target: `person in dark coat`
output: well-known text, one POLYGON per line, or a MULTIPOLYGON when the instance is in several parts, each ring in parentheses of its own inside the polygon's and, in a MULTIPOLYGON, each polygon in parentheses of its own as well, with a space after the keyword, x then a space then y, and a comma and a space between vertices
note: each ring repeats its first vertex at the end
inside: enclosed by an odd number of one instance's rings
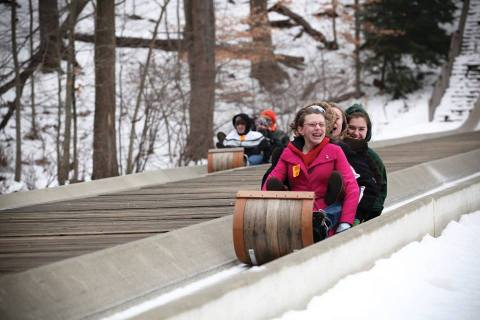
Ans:
MULTIPOLYGON (((251 130, 252 126, 252 120, 247 114, 241 113, 236 115, 232 118, 232 122, 234 129, 226 135, 219 138, 219 142, 217 144, 217 148, 228 148, 243 147, 245 155, 247 156, 247 161, 248 165, 256 165, 264 163, 267 163, 271 155, 271 146, 269 140, 264 137, 262 133, 251 130)), ((216 135, 218 137, 220 133, 216 135)))
POLYGON ((340 140, 344 143, 343 149, 349 162, 359 176, 357 181, 361 189, 360 198, 360 202, 358 206, 356 218, 361 222, 367 221, 380 215, 383 210, 385 200, 387 193, 387 176, 385 167, 382 160, 374 150, 368 147, 368 143, 371 139, 372 125, 368 114, 361 104, 354 104, 345 111, 347 123, 346 135, 340 140))

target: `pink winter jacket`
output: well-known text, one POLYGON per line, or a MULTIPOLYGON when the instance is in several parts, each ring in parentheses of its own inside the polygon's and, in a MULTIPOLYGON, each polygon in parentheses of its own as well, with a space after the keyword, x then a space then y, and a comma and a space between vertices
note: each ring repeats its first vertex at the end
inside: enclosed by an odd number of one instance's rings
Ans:
MULTIPOLYGON (((359 188, 349 164, 344 153, 340 147, 329 142, 307 168, 302 159, 289 148, 285 148, 277 164, 266 180, 274 177, 283 182, 288 175, 288 180, 292 191, 311 191, 315 192, 314 210, 323 209, 327 206, 324 200, 328 180, 333 170, 338 171, 342 174, 344 182, 345 195, 342 207, 342 212, 339 223, 344 222, 353 225, 359 197, 359 188)), ((265 190, 266 183, 262 189, 265 190)))

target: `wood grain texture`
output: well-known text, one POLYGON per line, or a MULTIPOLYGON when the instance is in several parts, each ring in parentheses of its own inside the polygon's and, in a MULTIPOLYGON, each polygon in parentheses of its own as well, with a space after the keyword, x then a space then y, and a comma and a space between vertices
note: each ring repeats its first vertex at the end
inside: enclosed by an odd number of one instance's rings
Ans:
MULTIPOLYGON (((260 191, 260 180, 269 166, 264 165, 223 172, 217 172, 203 177, 100 196, 18 208, 0 211, 0 275, 24 270, 120 244, 232 214, 234 210, 236 193, 240 190, 260 191)), ((415 165, 480 148, 480 132, 472 132, 441 138, 375 149, 382 158, 389 173, 415 165)), ((287 232, 293 238, 290 243, 302 235, 291 230, 299 230, 292 221, 287 232)), ((283 219, 288 219, 282 216, 277 218, 277 225, 283 219)), ((278 243, 281 253, 282 239, 278 243)))
MULTIPOLYGON (((243 230, 238 230, 240 218, 234 218, 235 232, 234 237, 238 237, 239 239, 234 238, 235 250, 238 258, 243 262, 255 265, 260 265, 302 248, 305 241, 303 238, 304 230, 312 232, 312 218, 313 196, 309 199, 298 198, 298 192, 285 192, 291 195, 288 199, 284 196, 279 197, 274 194, 277 192, 264 192, 269 194, 271 198, 263 197, 259 197, 255 193, 251 198, 246 191, 245 193, 241 193, 244 197, 237 198, 238 207, 244 206, 243 217, 243 230), (240 248, 241 237, 244 244, 243 248, 240 248), (310 225, 304 228, 303 223, 310 225), (308 218, 304 218, 305 214, 308 218)), ((313 243, 313 234, 310 233, 311 243, 307 241, 308 244, 313 243)), ((235 211, 235 215, 242 215, 241 211, 235 211)))
POLYGON ((231 169, 245 166, 244 157, 244 152, 243 148, 225 148, 223 149, 210 149, 208 152, 208 158, 207 156, 208 163, 207 168, 209 173, 231 169))
POLYGON ((243 229, 244 231, 244 213, 243 215, 245 209, 246 199, 238 199, 235 204, 233 222, 233 236, 234 248, 236 255, 239 259, 241 261, 247 264, 251 263, 250 259, 247 254, 245 249, 244 234, 243 229))

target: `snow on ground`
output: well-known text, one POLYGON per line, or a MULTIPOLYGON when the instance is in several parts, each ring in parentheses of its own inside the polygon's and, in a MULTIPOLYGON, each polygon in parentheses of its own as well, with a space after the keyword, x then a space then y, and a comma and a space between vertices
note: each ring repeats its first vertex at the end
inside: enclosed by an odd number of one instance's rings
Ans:
MULTIPOLYGON (((273 108, 279 115, 279 127, 285 131, 293 119, 294 111, 309 101, 327 99, 349 91, 353 88, 353 71, 352 44, 347 40, 353 31, 351 0, 342 0, 338 8, 340 15, 336 23, 340 49, 335 51, 319 50, 318 44, 305 34, 297 38, 299 28, 271 30, 276 53, 304 57, 306 68, 302 71, 284 67, 290 76, 290 82, 283 84, 283 89, 272 95, 264 94, 250 77, 250 62, 246 60, 219 59, 218 66, 214 126, 215 131, 231 131, 231 117, 241 111, 253 115, 266 108, 273 108), (304 90, 316 79, 326 79, 306 95, 304 90)), ((58 75, 36 73, 35 78, 35 98, 40 139, 32 140, 24 138, 22 142, 23 163, 22 183, 14 182, 15 150, 15 122, 13 118, 0 134, 0 159, 4 158, 6 165, 0 168, 0 194, 57 186, 57 152, 56 148, 58 136, 58 75)), ((168 114, 168 121, 158 120, 159 128, 155 140, 154 152, 148 156, 144 171, 164 169, 176 166, 187 134, 182 115, 183 109, 188 102, 188 70, 183 62, 177 71, 175 54, 155 50, 154 59, 157 66, 150 74, 155 77, 155 86, 150 87, 144 95, 151 97, 164 85, 168 88, 162 96, 162 102, 154 98, 155 106, 168 114), (167 85, 173 74, 179 71, 178 87, 172 88, 167 85)), ((373 141, 425 133, 449 130, 459 126, 461 122, 428 122, 427 111, 428 100, 440 68, 432 69, 423 89, 410 95, 404 100, 391 101, 391 97, 379 93, 377 89, 369 85, 372 81, 364 74, 366 96, 358 101, 364 105, 371 115, 373 123, 373 141)), ((78 123, 79 181, 91 180, 94 103, 94 75, 93 44, 76 41, 77 60, 82 67, 76 78, 76 101, 79 117, 78 123)), ((121 174, 125 174, 126 157, 138 86, 139 65, 144 65, 147 49, 117 49, 117 148, 121 174)), ((117 6, 117 35, 151 38, 155 20, 159 18, 162 4, 169 1, 127 0, 117 6)), ((249 10, 248 2, 232 2, 215 0, 218 42, 226 44, 249 42, 247 17, 249 10)), ((314 1, 299 0, 286 2, 294 12, 304 16, 311 25, 325 34, 329 40, 333 40, 331 19, 316 17, 316 13, 323 11, 332 4, 329 0, 314 1)), ((159 29, 159 38, 176 38, 183 26, 183 10, 181 1, 170 1, 159 29)), ((9 10, 0 13, 0 61, 9 57, 9 10)), ((22 136, 27 137, 31 131, 30 82, 24 88, 22 103, 22 136)), ((76 27, 76 32, 92 34, 94 29, 93 6, 89 3, 76 27)), ((20 21, 28 21, 28 6, 26 1, 22 1, 18 12, 20 21)), ((23 40, 28 32, 28 22, 18 25, 18 37, 23 40)), ((135 130, 139 138, 144 117, 143 104, 135 130)), ((15 94, 13 89, 0 97, 0 102, 12 100, 15 94)), ((64 101, 66 74, 61 74, 60 79, 62 91, 60 99, 64 101)), ((20 52, 21 61, 27 60, 30 54, 25 46, 20 52)), ((270 19, 277 20, 286 18, 276 13, 270 13, 270 19)), ((344 109, 356 101, 345 101, 340 104, 344 109)), ((453 31, 457 24, 453 23, 446 28, 453 31)), ((34 35, 34 44, 38 45, 38 35, 34 35)), ((136 155, 138 144, 137 140, 134 150, 136 155)), ((34 13, 38 11, 34 2, 34 13)))
POLYGON ((427 88, 416 92, 410 95, 404 100, 387 101, 386 97, 380 96, 373 97, 371 100, 364 103, 372 119, 372 141, 387 140, 402 137, 453 130, 460 126, 463 122, 445 122, 435 121, 429 122, 428 117, 428 103, 431 93, 431 88, 427 88))
POLYGON ((381 319, 446 319, 478 319, 480 312, 480 253, 480 210, 462 217, 459 222, 451 222, 437 239, 427 234, 421 242, 412 242, 387 259, 378 260, 372 269, 346 277, 325 293, 312 299, 305 310, 288 312, 279 318, 283 320, 293 319, 297 320, 308 319, 366 319, 370 320, 381 319))

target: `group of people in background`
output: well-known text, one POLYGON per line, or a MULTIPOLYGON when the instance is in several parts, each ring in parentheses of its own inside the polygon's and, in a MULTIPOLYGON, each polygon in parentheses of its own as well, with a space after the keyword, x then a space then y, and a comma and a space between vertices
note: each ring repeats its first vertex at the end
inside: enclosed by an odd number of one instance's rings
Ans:
POLYGON ((249 166, 272 162, 262 180, 262 190, 285 191, 313 191, 315 195, 312 223, 314 240, 319 241, 331 235, 344 231, 357 224, 367 221, 380 215, 382 211, 387 193, 387 177, 385 167, 377 153, 368 146, 372 133, 372 124, 368 114, 361 104, 355 104, 344 110, 334 103, 322 101, 309 104, 299 110, 290 126, 293 136, 291 140, 288 135, 277 127, 276 120, 277 116, 271 109, 265 110, 254 120, 244 113, 235 115, 232 120, 234 129, 226 135, 221 133, 217 135, 219 148, 243 147, 249 166))
POLYGON ((261 112, 259 116, 253 119, 244 113, 237 114, 233 117, 232 122, 234 129, 226 135, 222 132, 217 133, 217 148, 226 148, 243 147, 246 157, 247 165, 257 165, 271 162, 272 156, 277 158, 279 154, 288 143, 289 139, 288 135, 277 127, 276 120, 276 114, 272 109, 268 109, 261 112))

